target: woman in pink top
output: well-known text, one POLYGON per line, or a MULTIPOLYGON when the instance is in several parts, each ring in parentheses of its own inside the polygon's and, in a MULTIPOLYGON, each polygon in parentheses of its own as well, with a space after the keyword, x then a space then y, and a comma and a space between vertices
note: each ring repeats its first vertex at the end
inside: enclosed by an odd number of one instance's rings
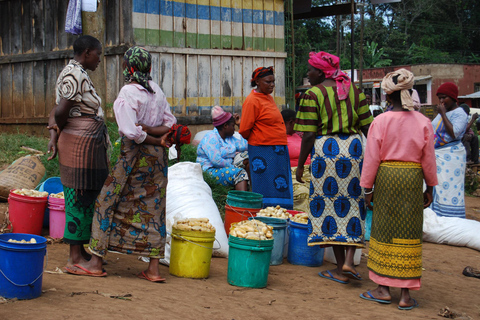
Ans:
POLYGON ((159 273, 159 259, 164 257, 166 234, 166 195, 168 164, 165 148, 167 136, 172 126, 176 125, 176 119, 170 111, 170 107, 160 87, 151 80, 150 72, 152 58, 149 52, 142 48, 136 46, 127 50, 124 56, 124 74, 128 84, 123 87, 114 103, 114 110, 121 137, 121 152, 96 201, 92 230, 89 247, 92 256, 91 260, 67 268, 67 272, 79 275, 92 276, 106 276, 106 272, 102 269, 102 259, 109 250, 127 254, 135 254, 151 258, 148 268, 138 274, 139 278, 155 282, 166 281, 159 273))
POLYGON ((310 183, 311 179, 310 170, 310 155, 305 162, 305 169, 302 177, 303 179, 303 183, 298 182, 296 179, 296 174, 301 147, 302 138, 295 132, 293 128, 295 123, 296 113, 294 110, 286 109, 281 111, 282 116, 285 124, 287 136, 287 141, 292 175, 293 197, 294 203, 292 209, 303 212, 310 213, 309 199, 310 191, 310 183))
POLYGON ((375 192, 368 262, 369 276, 378 286, 375 290, 367 291, 359 296, 364 299, 386 304, 391 303, 390 287, 402 288, 398 309, 409 310, 419 305, 410 295, 409 290, 418 290, 421 284, 420 280, 422 271, 422 243, 423 209, 431 204, 433 187, 437 184, 437 176, 432 124, 426 117, 418 112, 413 112, 413 103, 410 93, 413 83, 413 74, 403 68, 386 75, 382 82, 382 87, 387 94, 387 101, 393 105, 392 111, 380 115, 371 123, 367 140, 366 151, 360 185, 365 188, 365 200, 370 209, 375 185, 375 192), (423 192, 423 180, 427 184, 427 190, 423 192), (399 136, 399 132, 407 133, 399 136))

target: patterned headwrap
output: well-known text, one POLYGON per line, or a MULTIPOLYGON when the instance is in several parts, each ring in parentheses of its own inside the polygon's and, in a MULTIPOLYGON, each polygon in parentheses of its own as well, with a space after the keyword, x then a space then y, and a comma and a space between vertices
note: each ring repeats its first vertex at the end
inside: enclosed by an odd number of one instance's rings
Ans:
POLYGON ((149 52, 143 48, 137 46, 133 46, 126 51, 124 55, 124 59, 126 66, 123 73, 127 82, 134 80, 150 92, 155 93, 149 84, 148 81, 152 79, 150 75, 152 58, 149 52))
POLYGON ((414 77, 413 73, 403 68, 389 73, 383 78, 381 86, 384 91, 388 94, 390 94, 396 91, 401 91, 401 98, 402 108, 408 110, 414 110, 414 104, 409 89, 413 88, 414 81, 414 77), (393 79, 395 77, 397 77, 397 81, 396 85, 393 79))
POLYGON ((273 66, 271 66, 267 68, 263 67, 260 67, 254 70, 253 74, 252 75, 251 83, 253 87, 256 86, 255 81, 260 78, 274 74, 274 70, 273 66))
POLYGON ((322 71, 327 79, 332 79, 336 81, 337 93, 340 100, 344 100, 348 97, 351 81, 347 74, 341 71, 339 65, 340 61, 339 57, 322 51, 317 53, 313 52, 309 52, 309 58, 308 63, 314 67, 322 71))

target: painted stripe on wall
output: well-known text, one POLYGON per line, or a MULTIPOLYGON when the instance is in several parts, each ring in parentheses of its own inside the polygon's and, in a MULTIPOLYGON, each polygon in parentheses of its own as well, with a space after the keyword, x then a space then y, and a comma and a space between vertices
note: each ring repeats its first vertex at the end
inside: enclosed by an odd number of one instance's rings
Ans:
MULTIPOLYGON (((197 46, 198 48, 209 49, 219 48, 219 44, 223 42, 237 44, 235 48, 239 48, 238 44, 245 44, 244 50, 251 50, 252 48, 247 46, 250 43, 257 43, 255 50, 282 52, 284 51, 284 39, 276 38, 269 38, 247 37, 217 34, 205 35, 197 33, 189 33, 150 29, 134 28, 134 35, 136 42, 140 45, 160 45, 156 43, 164 39, 175 39, 171 46, 176 47, 186 47, 179 44, 184 43, 185 39, 198 39, 197 46), (210 47, 206 47, 209 40, 212 45, 210 47), (265 47, 265 42, 268 46, 268 48, 265 47)), ((160 43, 161 45, 168 45, 164 44, 160 43)))
POLYGON ((206 20, 216 20, 230 22, 251 23, 280 25, 284 26, 284 13, 280 11, 232 8, 231 3, 226 6, 213 6, 173 1, 161 0, 133 0, 133 13, 155 14, 158 15, 173 16, 181 18, 196 18, 206 20))
MULTIPOLYGON (((201 108, 206 109, 210 108, 210 109, 214 106, 211 102, 215 100, 215 99, 219 99, 221 107, 230 107, 234 106, 234 101, 244 101, 246 98, 239 96, 241 97, 190 97, 186 99, 184 98, 167 97, 167 102, 173 107, 183 105, 185 102, 187 106, 196 106, 200 109, 201 108)), ((280 96, 275 96, 274 100, 277 105, 285 105, 285 98, 280 96)))

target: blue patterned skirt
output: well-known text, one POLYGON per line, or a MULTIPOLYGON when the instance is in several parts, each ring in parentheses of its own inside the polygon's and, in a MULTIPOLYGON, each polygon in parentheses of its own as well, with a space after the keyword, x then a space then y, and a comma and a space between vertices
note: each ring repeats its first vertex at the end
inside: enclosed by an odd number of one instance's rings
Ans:
POLYGON ((308 245, 350 245, 364 248, 364 224, 366 212, 363 190, 360 185, 360 177, 363 160, 363 149, 360 134, 340 134, 336 135, 317 136, 311 156, 310 210, 308 226, 309 230, 308 245))
POLYGON ((274 206, 279 205, 283 208, 288 209, 293 209, 293 190, 290 163, 288 149, 286 145, 270 146, 256 146, 248 145, 248 150, 250 165, 250 173, 251 177, 252 191, 263 195, 263 207, 274 206))

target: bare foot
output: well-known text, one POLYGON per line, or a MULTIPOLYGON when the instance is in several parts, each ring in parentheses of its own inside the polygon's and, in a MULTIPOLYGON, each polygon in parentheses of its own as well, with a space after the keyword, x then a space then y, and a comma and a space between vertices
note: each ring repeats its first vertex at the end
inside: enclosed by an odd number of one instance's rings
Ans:
POLYGON ((141 279, 145 279, 152 282, 165 282, 166 279, 162 277, 158 274, 154 275, 155 274, 150 274, 148 269, 144 271, 143 271, 136 276, 141 279))
POLYGON ((402 300, 399 301, 399 309, 405 309, 407 310, 412 309, 418 306, 418 302, 415 299, 411 298, 410 299, 406 301, 402 300))
POLYGON ((345 264, 342 267, 342 273, 351 279, 362 280, 362 278, 353 265, 352 266, 345 264))

